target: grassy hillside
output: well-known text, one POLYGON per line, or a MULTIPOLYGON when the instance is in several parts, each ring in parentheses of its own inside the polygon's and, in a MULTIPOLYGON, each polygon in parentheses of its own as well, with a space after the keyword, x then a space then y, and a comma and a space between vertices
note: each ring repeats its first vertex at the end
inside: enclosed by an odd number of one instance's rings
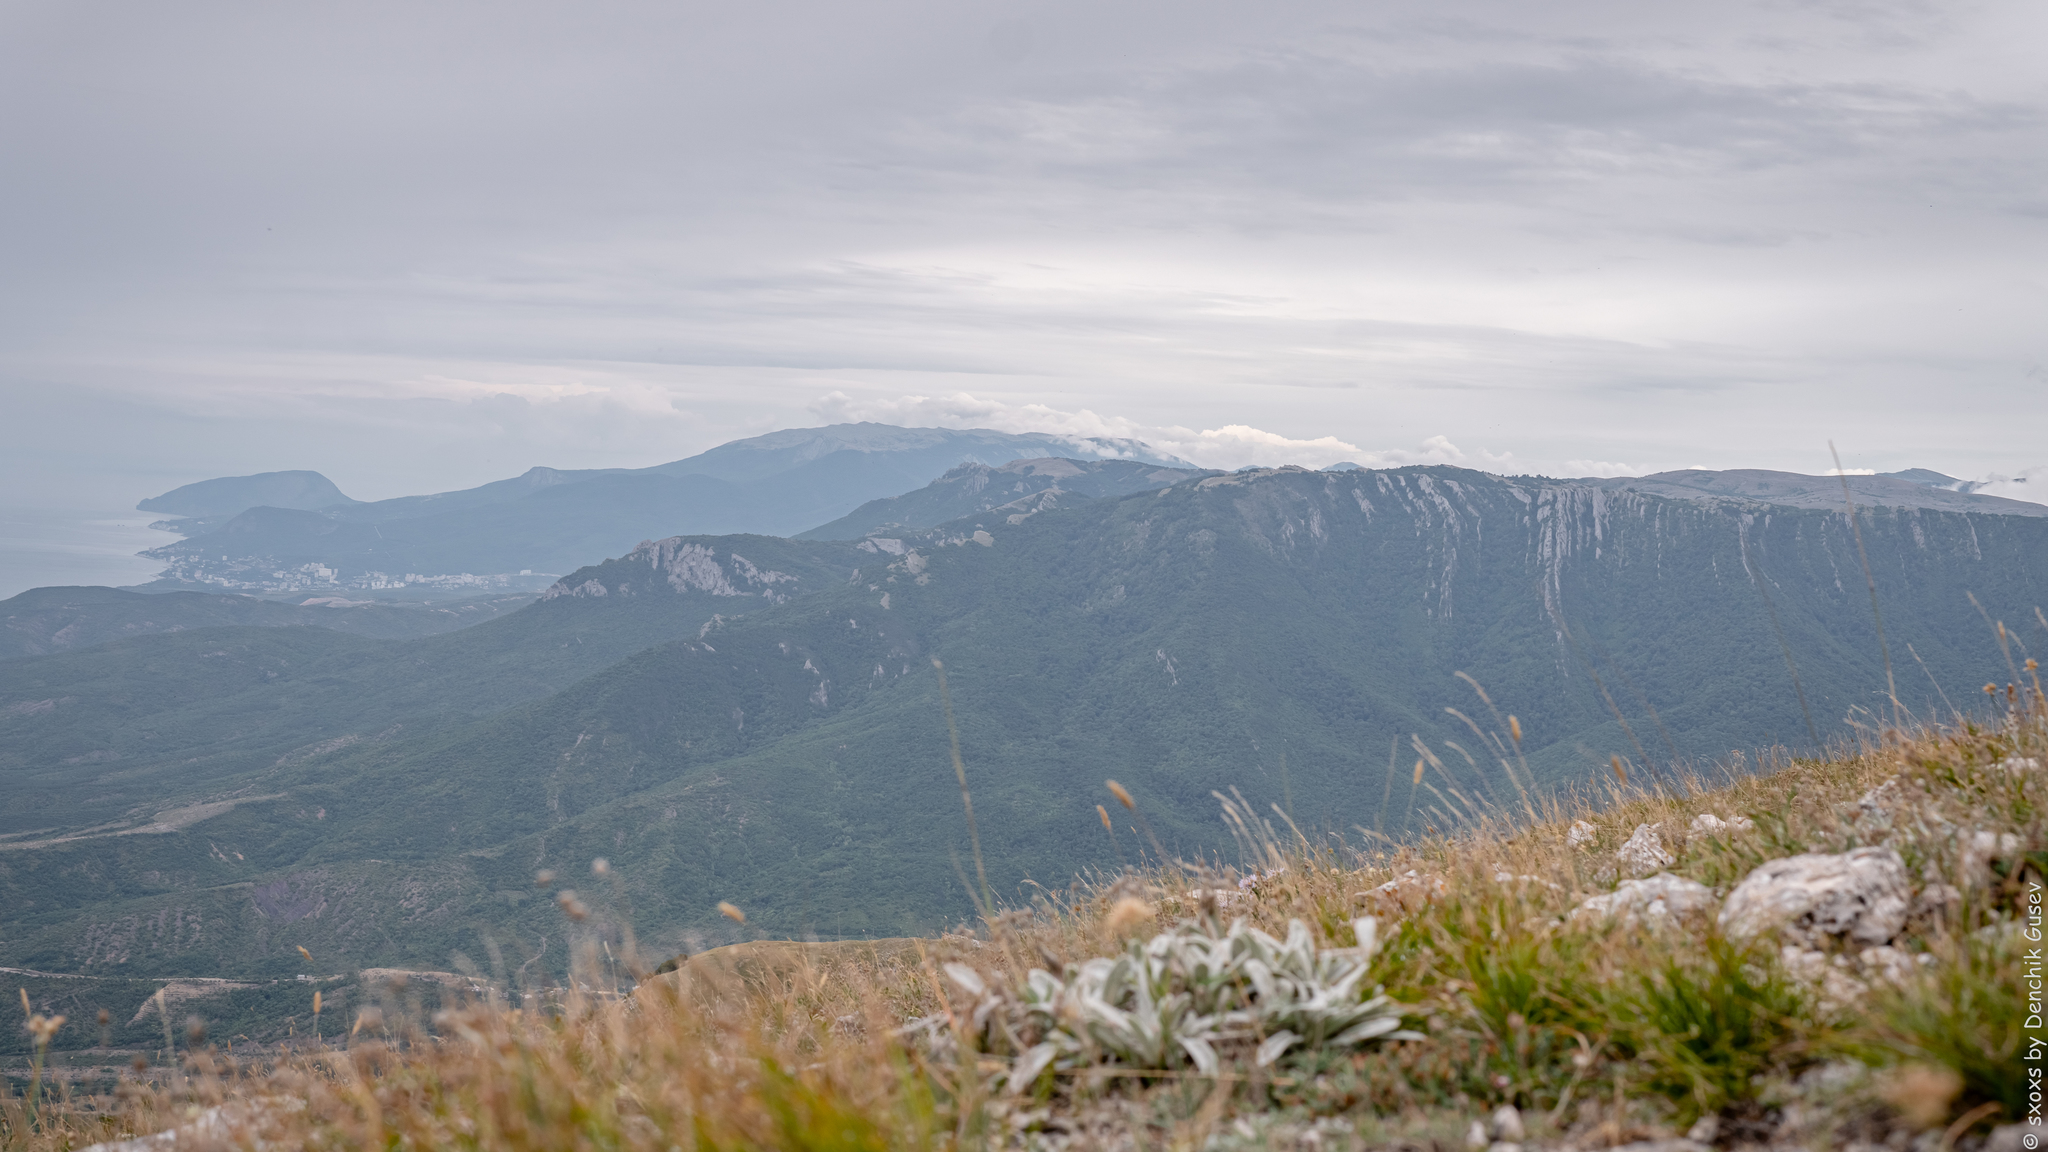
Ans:
MULTIPOLYGON (((1699 1152, 1710 1148, 2019 1147, 2030 1093, 2029 918, 2048 863, 2048 703, 2030 659, 1985 721, 1938 729, 1892 724, 1830 757, 1776 761, 1761 773, 1589 785, 1519 820, 1482 804, 1451 826, 1405 844, 1311 842, 1269 822, 1243 822, 1237 858, 1136 870, 1042 891, 934 937, 851 948, 777 942, 745 921, 747 943, 690 957, 673 975, 653 975, 631 932, 639 914, 602 895, 619 870, 563 876, 553 931, 572 939, 576 982, 566 989, 508 957, 479 966, 469 1007, 440 1012, 454 977, 371 973, 341 983, 350 999, 320 1046, 301 1039, 312 997, 306 984, 262 985, 239 994, 299 1001, 293 1024, 263 1026, 221 993, 215 1019, 250 1025, 227 1052, 218 1029, 181 1032, 177 1068, 134 1026, 91 1055, 93 998, 40 983, 31 1001, 70 1096, 52 1102, 28 1051, 14 1052, 19 1097, 0 1108, 0 1147, 43 1150, 188 1124, 186 1139, 260 1140, 275 1146, 565 1148, 1400 1148, 1473 1146, 1699 1152), (1746 895, 1797 861, 1867 861, 1892 889, 1802 912, 1746 895), (1316 1031, 1314 1020, 1384 1020, 1365 1032, 1316 1031), (1625 902, 1649 890, 1671 893, 1668 903, 1625 902), (1658 859, 1628 855, 1655 833, 1658 859), (1214 999, 1223 1016, 1187 1015, 1214 999)), ((140 989, 109 984, 103 997, 126 1013, 140 989)))

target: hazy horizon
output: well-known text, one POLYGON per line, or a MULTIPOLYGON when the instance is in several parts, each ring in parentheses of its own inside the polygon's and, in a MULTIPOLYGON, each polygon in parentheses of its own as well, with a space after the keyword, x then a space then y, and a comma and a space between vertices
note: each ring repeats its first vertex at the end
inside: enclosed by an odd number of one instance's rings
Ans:
POLYGON ((41 547, 88 565, 131 538, 134 501, 201 478, 297 468, 319 470, 360 500, 469 487, 534 467, 647 467, 764 431, 849 420, 1138 437, 1205 466, 1435 463, 1563 476, 1642 474, 1690 466, 1826 472, 1832 439, 1849 469, 1933 468, 2019 499, 2048 482, 2035 411, 2047 380, 2048 82, 2033 58, 2048 12, 2016 3, 1756 3, 1698 11, 1584 3, 1329 4, 831 5, 357 6, 344 15, 217 2, 104 19, 74 5, 24 2, 0 12, 0 164, 12 209, 0 219, 0 392, 9 415, 0 487, 11 565, 41 547), (35 536, 56 512, 83 528, 65 543, 35 536))

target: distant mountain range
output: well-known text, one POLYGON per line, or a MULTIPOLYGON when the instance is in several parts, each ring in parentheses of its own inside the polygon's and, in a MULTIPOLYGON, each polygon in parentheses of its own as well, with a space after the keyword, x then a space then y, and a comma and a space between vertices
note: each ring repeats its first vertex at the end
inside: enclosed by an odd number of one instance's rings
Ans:
POLYGON ((984 463, 962 464, 923 488, 901 495, 870 501, 844 517, 796 535, 796 539, 823 540, 857 539, 877 533, 931 528, 962 517, 995 511, 1006 524, 1068 502, 1154 490, 1192 479, 1220 474, 1212 470, 1167 467, 1127 460, 1075 460, 1055 457, 1020 459, 994 468, 984 463))
POLYGON ((168 565, 150 588, 240 591, 270 595, 300 593, 471 595, 496 590, 541 590, 558 575, 602 556, 622 554, 644 539, 682 533, 790 535, 845 515, 865 502, 906 492, 963 463, 1002 464, 1021 458, 1075 456, 1163 465, 1183 464, 1135 442, 973 430, 917 429, 862 423, 778 432, 728 443, 692 457, 649 468, 577 470, 539 469, 473 489, 363 503, 349 500, 316 472, 278 473, 200 482, 143 502, 142 509, 180 512, 190 519, 164 523, 189 538, 143 553, 168 565))
POLYGON ((1868 553, 1902 704, 1935 715, 2007 665, 1977 603, 2029 637, 2048 588, 2048 517, 1927 504, 1978 497, 1912 484, 1860 508, 1861 548, 1840 506, 1798 506, 1836 478, 1675 474, 1630 481, 1548 481, 1441 468, 1168 474, 1167 465, 1040 460, 959 468, 895 500, 848 507, 826 539, 670 534, 574 570, 522 610, 445 634, 393 640, 299 627, 206 627, 0 663, 0 964, 49 970, 259 975, 294 972, 301 943, 336 964, 447 967, 454 951, 562 963, 565 925, 531 885, 536 868, 586 876, 591 858, 608 858, 644 937, 664 947, 721 939, 720 899, 748 909, 750 932, 891 935, 967 911, 956 863, 968 852, 932 657, 944 659, 992 882, 1012 896, 1142 852, 1232 853, 1211 793, 1235 788, 1284 830, 1276 805, 1312 836, 1441 825, 1463 800, 1514 812, 1522 789, 1586 787, 1620 755, 1640 779, 1735 750, 1840 737, 1891 706, 1861 566, 1868 553), (1504 774, 1480 735, 1503 724, 1458 672, 1470 673, 1525 732, 1528 771, 1504 774), (1141 809, 1105 832, 1094 810, 1111 775, 1132 789, 1141 809))

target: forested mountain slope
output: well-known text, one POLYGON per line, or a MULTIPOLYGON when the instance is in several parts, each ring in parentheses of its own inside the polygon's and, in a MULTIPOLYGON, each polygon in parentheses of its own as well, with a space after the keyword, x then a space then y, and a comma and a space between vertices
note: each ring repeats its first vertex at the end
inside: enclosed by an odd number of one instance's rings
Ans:
MULTIPOLYGON (((1886 677, 1849 516, 1724 498, 1678 499, 1587 484, 1416 468, 1323 474, 1291 469, 1204 477, 1147 493, 843 544, 674 537, 564 578, 544 601, 508 618, 361 663, 348 684, 405 683, 404 660, 440 668, 437 693, 468 664, 485 674, 579 635, 610 637, 612 657, 526 680, 525 701, 489 715, 487 693, 420 733, 338 722, 319 746, 216 777, 241 802, 184 828, 0 850, 3 955, 39 967, 289 967, 296 943, 356 962, 445 964, 450 950, 561 948, 558 912, 528 899, 536 868, 580 874, 602 856, 644 935, 662 944, 719 932, 718 899, 747 907, 754 930, 828 935, 890 933, 964 911, 971 869, 932 658, 944 659, 991 880, 1004 893, 1152 851, 1228 851, 1212 791, 1238 787, 1261 812, 1279 804, 1310 834, 1413 827, 1452 785, 1483 803, 1516 804, 1515 792, 1450 706, 1495 727, 1462 671, 1520 720, 1538 787, 1572 786, 1621 755, 1641 774, 1771 743, 1808 744, 1886 709, 1886 677), (1130 786, 1150 830, 1121 814, 1112 839, 1096 816, 1105 776, 1130 786), (1415 736, 1444 763, 1414 788, 1415 736)), ((1970 598, 2017 628, 2047 597, 2048 519, 1882 507, 1859 515, 1903 703, 1921 715, 2005 666, 1996 640, 1970 598)), ((8 719, 15 732, 72 708, 105 708, 85 685, 74 704, 8 719)), ((83 655, 17 662, 54 685, 83 655)))

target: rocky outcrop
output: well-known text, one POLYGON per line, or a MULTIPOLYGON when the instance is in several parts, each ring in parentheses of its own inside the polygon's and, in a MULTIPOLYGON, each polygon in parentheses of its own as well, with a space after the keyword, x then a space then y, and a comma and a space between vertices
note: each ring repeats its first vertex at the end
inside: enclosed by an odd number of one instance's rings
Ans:
POLYGON ((1654 873, 1676 862, 1676 858, 1666 847, 1661 838, 1661 824, 1640 824, 1618 851, 1616 857, 1623 876, 1642 876, 1654 873))
POLYGON ((1806 854, 1769 862, 1756 868, 1729 896, 1718 918, 1723 929, 1734 938, 1749 938, 1774 932, 1787 944, 1813 949, 1833 939, 1866 946, 1887 944, 1904 928, 1912 902, 1912 886, 1902 858, 1887 848, 1860 848, 1840 855, 1806 854))
POLYGON ((1701 883, 1666 873, 1660 873, 1644 879, 1625 880, 1611 893, 1592 897, 1581 903, 1569 916, 1572 921, 1612 922, 1625 926, 1647 923, 1653 925, 1687 917, 1702 915, 1713 908, 1713 891, 1701 883))

